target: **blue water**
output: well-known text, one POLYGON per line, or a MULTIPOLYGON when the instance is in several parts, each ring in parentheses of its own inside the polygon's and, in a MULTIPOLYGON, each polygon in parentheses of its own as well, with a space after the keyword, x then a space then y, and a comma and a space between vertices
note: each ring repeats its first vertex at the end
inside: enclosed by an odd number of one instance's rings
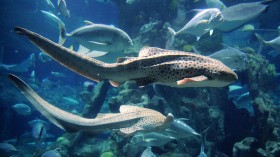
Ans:
MULTIPOLYGON (((22 36, 17 35, 14 31, 15 26, 26 28, 39 34, 53 41, 58 42, 59 31, 58 26, 43 15, 40 10, 50 11, 59 17, 65 24, 65 28, 68 33, 84 25, 84 19, 97 24, 103 24, 113 26, 121 29, 128 34, 133 41, 136 48, 130 53, 119 52, 109 58, 103 57, 102 61, 114 62, 118 56, 137 56, 141 47, 149 46, 165 48, 167 40, 171 37, 166 27, 172 27, 177 31, 185 25, 197 12, 192 9, 204 9, 208 8, 203 0, 192 1, 166 0, 137 0, 132 4, 128 4, 123 0, 66 0, 67 6, 70 12, 70 19, 66 18, 45 4, 45 0, 1 0, 0 5, 0 64, 11 65, 20 63, 28 58, 30 54, 35 53, 35 59, 25 72, 21 72, 0 68, 0 142, 11 139, 18 138, 20 142, 14 145, 23 152, 28 152, 23 156, 29 156, 36 151, 40 150, 42 152, 53 149, 59 145, 44 146, 39 144, 33 147, 28 147, 21 139, 23 134, 32 130, 28 122, 37 118, 42 119, 51 125, 47 132, 55 136, 49 139, 43 139, 43 142, 55 142, 57 138, 63 136, 66 132, 54 125, 36 110, 30 103, 7 78, 8 74, 12 73, 20 77, 48 102, 68 112, 79 114, 84 113, 85 97, 85 91, 94 95, 93 91, 83 84, 87 81, 94 82, 93 89, 96 87, 97 83, 69 70, 54 60, 43 62, 39 59, 40 50, 22 36), (17 113, 11 106, 18 103, 24 103, 30 106, 32 111, 30 115, 26 116, 17 113), (182 23, 174 22, 177 16, 177 3, 183 3, 185 19, 182 23), (157 22, 149 32, 141 33, 140 29, 143 25, 152 23, 157 22), (64 97, 73 99, 78 102, 78 106, 70 103, 64 97), (55 76, 50 72, 58 72, 64 76, 55 76), (32 71, 36 72, 35 77, 31 76, 32 71)), ((239 79, 236 85, 251 87, 245 92, 250 92, 251 103, 243 104, 235 104, 234 100, 238 99, 243 93, 231 98, 228 94, 228 87, 220 88, 182 88, 163 87, 159 90, 165 92, 159 94, 152 85, 142 88, 135 87, 135 84, 116 88, 110 86, 107 93, 101 93, 107 96, 99 112, 116 112, 118 105, 144 103, 146 98, 150 101, 144 107, 155 109, 166 115, 171 111, 176 118, 188 118, 191 126, 200 133, 209 126, 214 124, 213 131, 207 134, 207 141, 212 142, 211 146, 206 144, 206 152, 208 156, 233 156, 232 148, 234 144, 241 141, 247 137, 255 137, 258 142, 253 142, 250 151, 245 156, 252 156, 261 155, 256 148, 266 149, 267 141, 280 142, 279 117, 280 100, 279 96, 280 90, 279 82, 280 54, 279 50, 267 46, 262 49, 261 56, 254 54, 262 59, 260 69, 253 75, 247 75, 254 70, 237 71, 239 79), (255 98, 261 98, 265 101, 265 106, 267 110, 263 112, 255 106, 255 98), (222 115, 218 120, 212 117, 210 112, 217 107, 222 115), (165 103, 152 104, 154 95, 161 97, 165 103), (275 67, 274 71, 276 74, 271 77, 268 68, 275 67), (122 94, 132 89, 131 95, 122 94), (269 118, 273 118, 273 124, 269 123, 269 118), (257 97, 254 92, 261 91, 257 97), (117 106, 110 106, 110 103, 114 104, 117 106)), ((183 51, 186 45, 196 46, 203 55, 208 55, 223 48, 217 41, 241 50, 249 46, 257 53, 260 43, 253 34, 258 32, 266 41, 280 36, 280 1, 275 1, 270 6, 266 13, 244 24, 253 24, 256 30, 249 32, 242 32, 243 25, 230 32, 222 32, 216 29, 211 38, 208 33, 197 42, 193 36, 187 40, 183 37, 174 48, 183 51)), ((97 152, 91 153, 87 156, 99 156, 106 151, 114 151, 115 156, 140 156, 143 149, 138 148, 133 151, 127 149, 131 137, 121 137, 115 133, 107 132, 98 134, 82 136, 86 140, 73 146, 74 152, 68 152, 70 156, 80 156, 74 153, 83 150, 83 144, 94 145, 92 150, 100 150, 97 152), (99 149, 98 143, 110 141, 114 141, 118 147, 99 149)), ((200 138, 193 138, 188 140, 182 139, 166 144, 166 151, 153 146, 153 152, 160 155, 170 153, 175 156, 184 155, 195 156, 199 154, 201 142, 200 138)), ((74 50, 78 49, 78 41, 68 38, 63 46, 67 47, 74 46, 74 50)), ((227 6, 256 1, 251 0, 241 1, 230 1, 224 0, 223 3, 227 6)), ((271 155, 276 157, 280 155, 280 149, 275 147, 278 152, 271 155)), ((37 142, 33 137, 28 137, 29 142, 37 142)), ((50 0, 55 5, 57 9, 57 0, 50 0)), ((249 68, 253 60, 248 60, 249 68)))

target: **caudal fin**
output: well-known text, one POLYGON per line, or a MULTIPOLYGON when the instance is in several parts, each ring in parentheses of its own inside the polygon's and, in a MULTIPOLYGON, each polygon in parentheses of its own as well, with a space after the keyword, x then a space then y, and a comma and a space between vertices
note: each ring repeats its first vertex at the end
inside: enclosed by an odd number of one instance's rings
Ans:
POLYGON ((49 12, 41 10, 41 11, 45 16, 53 21, 58 24, 59 28, 59 39, 58 43, 59 45, 63 45, 66 39, 66 32, 65 25, 61 19, 55 15, 49 12))
POLYGON ((175 42, 175 37, 176 33, 172 28, 168 27, 168 29, 172 36, 170 40, 167 41, 166 45, 166 49, 172 49, 175 42))
POLYGON ((262 38, 259 34, 255 33, 256 38, 260 41, 260 45, 258 50, 258 54, 260 54, 263 48, 267 42, 262 38))

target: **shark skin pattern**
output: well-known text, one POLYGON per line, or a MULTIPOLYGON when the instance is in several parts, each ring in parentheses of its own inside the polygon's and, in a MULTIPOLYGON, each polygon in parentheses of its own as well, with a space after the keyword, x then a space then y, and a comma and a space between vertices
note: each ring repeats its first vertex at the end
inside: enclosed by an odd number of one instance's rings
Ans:
POLYGON ((163 130, 169 127, 172 122, 174 118, 170 112, 167 116, 162 115, 161 113, 154 110, 128 105, 122 105, 120 108, 120 113, 116 113, 100 114, 94 119, 90 119, 81 117, 65 111, 58 108, 50 104, 43 99, 32 89, 23 81, 19 78, 13 74, 9 74, 9 78, 14 84, 23 94, 39 112, 43 115, 54 124, 60 128, 68 132, 72 132, 83 131, 91 133, 101 132, 118 129, 121 135, 126 136, 130 136, 138 132, 145 132, 158 131, 163 130))
POLYGON ((221 87, 226 86, 236 81, 238 78, 235 72, 221 62, 215 59, 209 57, 191 53, 172 50, 167 50, 154 47, 144 47, 139 53, 139 57, 129 57, 119 58, 117 62, 111 64, 102 62, 85 55, 77 53, 58 44, 38 34, 19 27, 15 27, 15 32, 26 37, 36 46, 42 51, 61 64, 75 72, 92 80, 96 81, 109 80, 113 86, 119 86, 119 84, 128 81, 135 81, 138 86, 145 86, 153 83, 182 88, 183 87, 221 87))

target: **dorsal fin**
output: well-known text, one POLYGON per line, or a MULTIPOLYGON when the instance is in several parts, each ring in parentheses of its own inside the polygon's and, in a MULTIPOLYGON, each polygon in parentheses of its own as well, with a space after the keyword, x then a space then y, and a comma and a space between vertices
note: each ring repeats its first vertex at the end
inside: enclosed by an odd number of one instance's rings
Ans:
POLYGON ((148 111, 146 110, 150 111, 150 109, 140 107, 136 106, 128 105, 121 105, 119 110, 120 110, 121 113, 135 112, 138 111, 148 111))
POLYGON ((155 47, 148 47, 146 46, 142 48, 139 53, 139 57, 147 57, 151 56, 164 52, 170 52, 167 50, 162 49, 155 47))

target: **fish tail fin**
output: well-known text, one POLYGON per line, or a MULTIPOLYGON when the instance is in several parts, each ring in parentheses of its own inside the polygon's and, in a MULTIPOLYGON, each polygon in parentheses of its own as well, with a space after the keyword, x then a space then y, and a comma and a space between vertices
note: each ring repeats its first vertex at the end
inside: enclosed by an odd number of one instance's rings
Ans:
POLYGON ((267 43, 259 34, 255 33, 256 38, 260 41, 260 45, 258 50, 258 54, 260 54, 265 44, 267 44, 267 43))
POLYGON ((172 48, 174 43, 175 43, 175 37, 176 33, 172 28, 168 27, 168 29, 171 35, 172 35, 171 39, 168 40, 166 44, 166 49, 171 49, 172 48))
POLYGON ((55 15, 49 12, 41 10, 42 13, 47 17, 53 21, 58 24, 59 28, 59 39, 58 43, 59 45, 63 45, 66 39, 66 35, 67 35, 64 22, 58 17, 55 15))

